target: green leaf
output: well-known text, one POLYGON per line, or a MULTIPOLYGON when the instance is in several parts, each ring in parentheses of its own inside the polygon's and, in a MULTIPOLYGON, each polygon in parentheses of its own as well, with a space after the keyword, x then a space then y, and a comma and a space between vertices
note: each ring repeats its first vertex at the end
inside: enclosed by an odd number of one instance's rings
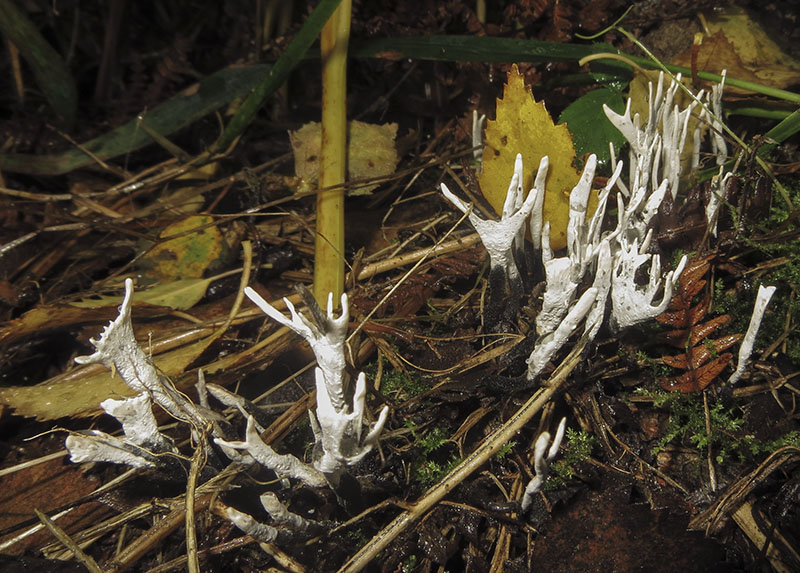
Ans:
POLYGON ((74 80, 61 56, 44 38, 34 24, 9 0, 0 0, 0 32, 15 45, 33 73, 36 82, 52 109, 70 126, 74 123, 77 109, 77 90, 74 80))
MULTIPOLYGON (((150 130, 166 136, 190 124, 209 113, 250 92, 270 69, 269 65, 255 65, 247 67, 226 68, 217 72, 149 111, 143 118, 150 130)), ((0 170, 37 175, 59 175, 96 162, 89 154, 80 149, 71 149, 63 153, 52 155, 12 154, 0 155, 0 170)), ((139 124, 137 119, 83 144, 83 148, 98 158, 105 160, 128 153, 153 143, 153 138, 139 124)))
POLYGON ((603 111, 604 103, 618 113, 624 112, 625 104, 623 97, 619 92, 608 88, 601 88, 589 92, 576 100, 565 109, 559 118, 559 123, 566 123, 569 130, 573 135, 576 152, 579 157, 589 153, 595 153, 600 164, 607 164, 610 160, 609 142, 613 143, 617 151, 626 143, 624 137, 610 122, 603 111))

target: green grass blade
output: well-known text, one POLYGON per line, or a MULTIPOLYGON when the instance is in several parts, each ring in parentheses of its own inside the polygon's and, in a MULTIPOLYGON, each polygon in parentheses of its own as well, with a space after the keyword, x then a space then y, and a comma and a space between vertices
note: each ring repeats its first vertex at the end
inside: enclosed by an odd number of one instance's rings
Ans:
POLYGON ((264 102, 283 85, 290 73, 303 59, 307 51, 318 37, 325 24, 338 6, 342 0, 322 0, 308 18, 301 29, 280 57, 242 105, 236 114, 230 121, 216 146, 218 150, 224 150, 242 133, 251 122, 264 102))
MULTIPOLYGON (((396 59, 408 58, 424 60, 447 61, 514 62, 541 63, 555 61, 577 61, 592 54, 611 53, 622 55, 630 61, 643 67, 659 69, 660 64, 645 57, 632 56, 610 48, 607 44, 592 44, 558 43, 512 38, 461 36, 432 36, 383 38, 353 44, 350 55, 354 57, 396 59)), ((727 76, 726 84, 787 101, 800 103, 800 94, 727 76)), ((608 70, 630 71, 630 66, 615 60, 604 61, 608 70)), ((680 66, 667 65, 663 67, 674 73, 681 73, 685 76, 691 75, 691 69, 680 66)), ((698 78, 718 82, 722 79, 720 75, 707 72, 698 72, 698 78)))
MULTIPOLYGON (((225 68, 202 80, 191 88, 150 110, 143 119, 148 129, 142 129, 137 118, 101 136, 83 144, 84 148, 100 159, 105 160, 125 154, 154 142, 148 131, 166 136, 190 124, 209 113, 246 94, 255 88, 269 70, 270 65, 263 64, 240 68, 225 68)), ((51 155, 13 154, 0 155, 0 170, 37 175, 60 175, 95 162, 93 158, 79 149, 71 149, 63 153, 51 155)))
POLYGON ((33 73, 36 82, 54 112, 64 120, 68 126, 72 126, 75 120, 78 100, 75 82, 66 64, 59 54, 43 37, 35 25, 9 0, 0 0, 0 32, 15 45, 33 73))
POLYGON ((790 137, 800 131, 800 109, 797 109, 767 132, 764 137, 780 144, 790 137))
MULTIPOLYGON (((591 54, 609 51, 607 44, 575 44, 550 42, 512 38, 441 35, 431 35, 416 37, 393 37, 357 42, 353 41, 350 53, 351 57, 396 59, 410 58, 424 60, 451 61, 513 62, 576 61, 591 54)), ((622 63, 617 63, 618 67, 625 67, 622 63)))

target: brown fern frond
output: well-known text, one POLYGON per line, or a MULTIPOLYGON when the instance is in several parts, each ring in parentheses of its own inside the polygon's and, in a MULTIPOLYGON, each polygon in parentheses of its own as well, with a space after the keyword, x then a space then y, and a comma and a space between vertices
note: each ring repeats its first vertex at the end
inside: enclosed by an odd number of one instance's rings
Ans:
POLYGON ((733 334, 724 336, 690 348, 688 352, 673 356, 663 356, 662 361, 669 366, 679 369, 686 370, 690 370, 697 369, 711 358, 718 355, 735 344, 742 338, 742 334, 733 334))
POLYGON ((671 302, 668 310, 657 318, 658 322, 673 328, 662 336, 664 341, 673 346, 684 350, 682 354, 662 356, 662 362, 668 366, 687 371, 679 376, 662 378, 658 380, 663 389, 672 391, 695 392, 703 390, 720 374, 732 357, 731 353, 720 354, 734 345, 742 338, 741 334, 726 335, 712 340, 708 338, 720 328, 730 322, 731 316, 727 314, 713 317, 706 320, 710 307, 711 298, 707 293, 701 300, 694 302, 708 283, 707 277, 713 255, 692 260, 680 277, 679 286, 671 302))
POLYGON ((662 388, 669 391, 679 391, 683 393, 699 392, 706 388, 722 371, 732 359, 732 353, 725 353, 714 360, 706 364, 695 370, 691 370, 676 378, 663 378, 658 381, 662 388))

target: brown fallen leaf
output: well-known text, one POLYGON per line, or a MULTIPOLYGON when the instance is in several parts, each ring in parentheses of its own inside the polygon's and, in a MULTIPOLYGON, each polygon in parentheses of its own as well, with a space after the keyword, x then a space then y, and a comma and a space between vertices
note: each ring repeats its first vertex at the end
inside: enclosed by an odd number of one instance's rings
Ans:
MULTIPOLYGON (((800 63, 782 50, 772 39, 769 32, 751 17, 745 9, 730 3, 722 10, 710 14, 707 23, 711 36, 704 38, 698 56, 698 67, 702 70, 717 73, 726 68, 730 76, 742 79, 748 79, 771 87, 786 88, 800 82, 800 63)), ((673 63, 687 66, 691 66, 691 47, 675 59, 673 63)), ((726 90, 735 91, 740 90, 726 86, 726 90)))
POLYGON ((730 361, 732 358, 732 353, 725 353, 714 360, 702 366, 696 370, 691 370, 676 378, 665 378, 659 379, 659 383, 663 389, 670 391, 679 391, 683 393, 697 392, 703 390, 714 380, 730 361))
MULTIPOLYGON (((65 463, 64 458, 59 458, 25 468, 2 478, 3 489, 0 493, 0 530, 5 530, 34 517, 33 508, 48 512, 77 500, 95 490, 98 485, 95 480, 87 476, 79 466, 65 463)), ((109 511, 107 507, 99 503, 90 503, 80 505, 58 520, 59 524, 68 531, 79 530, 97 522, 101 516, 109 511)), ((42 542, 53 539, 47 530, 42 530, 2 550, 3 554, 20 555, 30 548, 42 546, 42 542)), ((16 531, 0 539, 1 543, 17 535, 20 531, 16 531)))
POLYGON ((683 370, 696 369, 709 360, 712 356, 717 355, 732 346, 742 338, 742 334, 734 334, 721 337, 715 340, 711 340, 706 344, 691 348, 691 352, 672 356, 663 356, 662 360, 666 365, 683 370))

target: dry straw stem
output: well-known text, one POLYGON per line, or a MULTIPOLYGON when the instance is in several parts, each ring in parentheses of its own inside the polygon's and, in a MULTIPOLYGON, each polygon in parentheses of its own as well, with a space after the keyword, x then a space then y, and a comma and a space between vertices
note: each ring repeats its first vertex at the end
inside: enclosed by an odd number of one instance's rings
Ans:
POLYGON ((75 556, 77 560, 81 562, 91 573, 102 573, 102 569, 98 565, 94 559, 83 551, 73 539, 62 529, 57 525, 46 515, 37 509, 34 509, 36 515, 47 528, 63 545, 71 550, 75 556))
POLYGON ((545 384, 530 397, 528 401, 501 427, 492 434, 471 454, 438 484, 434 486, 418 501, 409 510, 405 511, 374 536, 364 547, 342 566, 339 573, 354 573, 363 569, 368 564, 399 535, 432 508, 457 486, 485 463, 513 438, 552 398, 566 382, 570 374, 580 362, 582 353, 588 342, 588 336, 583 336, 545 384))
POLYGON ((729 486, 713 505, 689 521, 688 530, 705 530, 706 537, 719 532, 731 516, 743 532, 748 536, 759 551, 763 551, 775 570, 779 572, 795 571, 788 565, 792 561, 781 553, 787 551, 794 561, 800 561, 800 555, 775 527, 762 515, 757 522, 754 518, 752 505, 747 499, 751 492, 772 474, 784 466, 793 464, 800 459, 800 449, 793 446, 786 446, 775 451, 754 470, 729 486), (770 539, 782 541, 775 545, 770 539), (765 527, 769 533, 764 532, 765 527))

